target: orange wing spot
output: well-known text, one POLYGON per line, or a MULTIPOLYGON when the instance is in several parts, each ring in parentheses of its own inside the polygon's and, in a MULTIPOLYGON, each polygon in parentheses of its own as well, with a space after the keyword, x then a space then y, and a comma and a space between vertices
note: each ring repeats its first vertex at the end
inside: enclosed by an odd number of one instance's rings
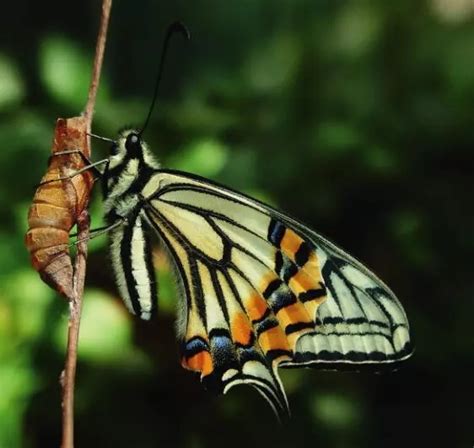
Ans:
POLYGON ((275 273, 270 271, 264 275, 262 280, 260 283, 260 291, 263 293, 267 288, 274 280, 278 279, 278 277, 275 273))
POLYGON ((280 246, 284 253, 288 255, 292 259, 294 260, 294 257, 300 246, 303 241, 297 234, 290 229, 286 229, 285 233, 281 241, 280 246))
POLYGON ((291 350, 287 339, 281 328, 278 326, 272 328, 265 331, 260 335, 258 340, 261 347, 264 352, 267 352, 271 350, 291 350))
POLYGON ((306 309, 301 302, 297 302, 293 304, 283 308, 278 312, 276 316, 281 326, 284 328, 291 324, 300 323, 300 322, 305 323, 313 322, 306 309))
POLYGON ((320 275, 320 267, 318 258, 315 252, 313 251, 312 251, 308 259, 308 260, 304 266, 304 269, 308 272, 313 273, 314 271, 315 275, 321 276, 320 275))
POLYGON ((198 353, 187 359, 183 357, 182 364, 183 367, 190 370, 202 372, 203 376, 209 375, 213 370, 213 366, 212 359, 210 353, 206 351, 201 351, 203 352, 198 353))
POLYGON ((246 306, 246 310, 251 321, 256 321, 262 318, 268 308, 266 301, 258 294, 256 293, 251 295, 251 297, 247 301, 246 306))
POLYGON ((320 275, 319 274, 313 277, 308 274, 305 269, 300 269, 297 274, 294 275, 289 281, 289 286, 293 292, 297 295, 308 290, 315 289, 319 288, 320 275))
POLYGON ((309 315, 313 317, 313 319, 316 319, 316 315, 318 307, 326 300, 326 296, 320 298, 309 301, 304 303, 304 305, 309 315))
POLYGON ((232 320, 231 326, 231 330, 233 341, 240 344, 244 345, 248 345, 251 340, 252 330, 247 316, 242 313, 236 313, 232 320))

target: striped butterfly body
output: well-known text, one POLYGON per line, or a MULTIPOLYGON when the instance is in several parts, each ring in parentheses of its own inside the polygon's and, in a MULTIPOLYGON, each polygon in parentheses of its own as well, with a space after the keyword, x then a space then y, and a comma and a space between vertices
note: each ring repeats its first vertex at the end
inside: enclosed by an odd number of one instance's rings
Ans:
POLYGON ((181 292, 178 310, 177 331, 182 351, 181 358, 183 367, 199 372, 205 387, 224 393, 235 384, 251 384, 266 398, 278 415, 288 414, 288 402, 277 372, 278 367, 318 366, 330 369, 345 366, 357 368, 361 365, 393 364, 409 357, 411 352, 408 322, 402 306, 388 287, 364 266, 343 251, 302 224, 282 213, 255 200, 198 176, 161 168, 135 129, 121 132, 114 146, 103 179, 106 218, 110 227, 112 265, 120 293, 130 311, 144 319, 150 319, 156 311, 156 281, 151 259, 150 231, 157 234, 175 267, 181 292))

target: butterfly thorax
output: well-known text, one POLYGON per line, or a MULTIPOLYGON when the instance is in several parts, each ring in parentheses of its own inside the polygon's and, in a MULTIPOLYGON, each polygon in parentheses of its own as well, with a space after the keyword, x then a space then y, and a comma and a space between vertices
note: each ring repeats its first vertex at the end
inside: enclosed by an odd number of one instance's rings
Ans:
POLYGON ((104 173, 102 180, 105 216, 107 222, 111 224, 117 220, 134 214, 141 205, 141 192, 144 186, 160 166, 154 158, 147 146, 141 139, 139 133, 135 130, 127 130, 120 133, 119 137, 112 147, 108 165, 104 173))

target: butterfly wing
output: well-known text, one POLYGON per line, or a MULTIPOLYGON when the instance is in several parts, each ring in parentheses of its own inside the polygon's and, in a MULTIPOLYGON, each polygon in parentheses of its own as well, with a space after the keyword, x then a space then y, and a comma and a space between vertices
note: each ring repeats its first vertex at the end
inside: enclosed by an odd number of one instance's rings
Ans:
POLYGON ((279 415, 288 412, 286 396, 277 373, 277 367, 321 365, 333 368, 339 364, 353 365, 397 362, 411 354, 407 317, 395 295, 377 277, 350 256, 297 221, 259 202, 202 178, 170 170, 159 170, 143 189, 144 217, 160 236, 176 267, 184 297, 177 324, 182 350, 183 367, 200 372, 202 382, 209 388, 225 392, 236 384, 251 384, 261 392, 279 415))

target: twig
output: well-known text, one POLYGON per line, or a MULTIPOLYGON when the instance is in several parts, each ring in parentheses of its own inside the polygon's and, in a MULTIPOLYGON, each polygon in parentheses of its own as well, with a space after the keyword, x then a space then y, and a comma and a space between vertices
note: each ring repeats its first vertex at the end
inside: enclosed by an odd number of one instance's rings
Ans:
MULTIPOLYGON (((77 247, 74 269, 73 283, 74 287, 74 295, 70 303, 70 312, 67 349, 65 367, 61 377, 63 417, 62 426, 63 430, 61 448, 74 448, 74 399, 75 377, 77 358, 77 352, 86 268, 87 250, 87 243, 90 231, 88 210, 84 209, 77 218, 78 238, 80 242, 77 247)), ((86 106, 82 115, 85 121, 86 132, 90 133, 92 120, 101 71, 112 0, 103 0, 100 26, 97 41, 91 81, 86 106)), ((90 139, 87 135, 87 144, 84 152, 86 157, 90 157, 90 139)))
POLYGON ((97 91, 98 89, 102 65, 105 48, 107 31, 109 22, 110 12, 112 4, 112 0, 103 0, 100 26, 97 39, 95 59, 93 67, 92 78, 89 90, 87 103, 83 115, 88 119, 89 125, 91 123, 96 100, 97 91))

